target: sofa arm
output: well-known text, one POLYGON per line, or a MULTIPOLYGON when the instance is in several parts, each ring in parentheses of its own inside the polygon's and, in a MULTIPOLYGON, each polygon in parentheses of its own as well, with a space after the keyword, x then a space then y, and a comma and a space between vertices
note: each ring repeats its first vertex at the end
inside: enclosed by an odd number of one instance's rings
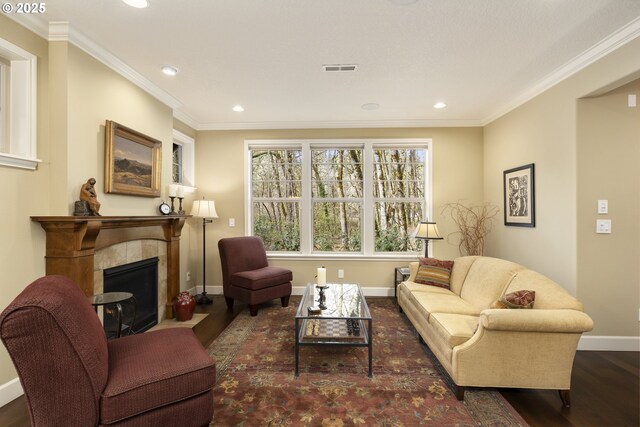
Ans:
POLYGON ((488 330, 511 331, 535 332, 581 333, 591 331, 593 327, 593 320, 585 313, 577 310, 569 309, 486 309, 481 312, 480 317, 480 322, 484 328, 488 330))

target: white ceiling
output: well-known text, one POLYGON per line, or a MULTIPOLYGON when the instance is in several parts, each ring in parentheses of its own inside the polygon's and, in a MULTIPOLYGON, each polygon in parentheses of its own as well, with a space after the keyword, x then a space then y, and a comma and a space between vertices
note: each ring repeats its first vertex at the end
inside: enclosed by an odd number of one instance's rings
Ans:
POLYGON ((134 9, 117 0, 50 0, 43 15, 9 15, 16 20, 54 40, 58 26, 49 27, 51 21, 69 22, 69 39, 99 57, 173 106, 178 117, 198 129, 481 125, 488 122, 626 42, 640 36, 640 0, 419 0, 413 3, 409 0, 151 0, 148 9, 134 9), (358 64, 355 73, 323 73, 322 64, 358 64), (175 65, 181 72, 171 79, 159 71, 164 64, 175 65), (439 110, 432 108, 437 101, 445 101, 449 107, 439 110), (362 104, 379 103, 377 110, 364 110, 362 104), (246 110, 238 114, 230 108, 240 103, 246 110))

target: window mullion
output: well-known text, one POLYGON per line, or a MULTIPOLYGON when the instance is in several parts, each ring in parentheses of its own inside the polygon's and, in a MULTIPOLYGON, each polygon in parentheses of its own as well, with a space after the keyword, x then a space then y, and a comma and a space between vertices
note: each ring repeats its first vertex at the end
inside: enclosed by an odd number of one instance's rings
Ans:
POLYGON ((371 142, 366 142, 363 151, 363 195, 362 210, 363 214, 361 232, 363 245, 362 246, 364 255, 369 256, 374 253, 374 246, 375 234, 374 225, 373 174, 373 148, 371 142))
POLYGON ((301 254, 308 255, 312 253, 312 227, 312 198, 311 175, 311 153, 310 144, 307 142, 303 142, 302 147, 302 190, 301 207, 300 230, 301 236, 300 235, 301 254))

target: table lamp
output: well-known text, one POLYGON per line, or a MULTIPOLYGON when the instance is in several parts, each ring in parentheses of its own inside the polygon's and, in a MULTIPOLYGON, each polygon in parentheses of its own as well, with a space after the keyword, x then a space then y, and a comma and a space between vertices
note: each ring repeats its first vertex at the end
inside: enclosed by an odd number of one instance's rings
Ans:
POLYGON ((425 240, 425 257, 428 258, 429 256, 428 254, 429 240, 440 240, 444 239, 440 235, 435 222, 425 221, 427 222, 420 222, 414 233, 413 237, 419 239, 425 240))

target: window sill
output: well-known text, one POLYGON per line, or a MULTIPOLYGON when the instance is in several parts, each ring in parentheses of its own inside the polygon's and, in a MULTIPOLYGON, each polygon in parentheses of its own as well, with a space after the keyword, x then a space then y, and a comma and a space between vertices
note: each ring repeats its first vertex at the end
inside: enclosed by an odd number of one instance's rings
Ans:
POLYGON ((396 254, 373 255, 353 254, 315 254, 311 255, 305 254, 297 254, 295 253, 287 254, 267 252, 268 259, 273 260, 289 260, 302 261, 335 260, 358 261, 388 261, 392 262, 401 261, 417 261, 422 255, 418 253, 396 254))
POLYGON ((6 153, 0 153, 0 166, 5 166, 23 169, 36 170, 38 163, 41 163, 42 161, 38 159, 32 159, 14 155, 6 153))

